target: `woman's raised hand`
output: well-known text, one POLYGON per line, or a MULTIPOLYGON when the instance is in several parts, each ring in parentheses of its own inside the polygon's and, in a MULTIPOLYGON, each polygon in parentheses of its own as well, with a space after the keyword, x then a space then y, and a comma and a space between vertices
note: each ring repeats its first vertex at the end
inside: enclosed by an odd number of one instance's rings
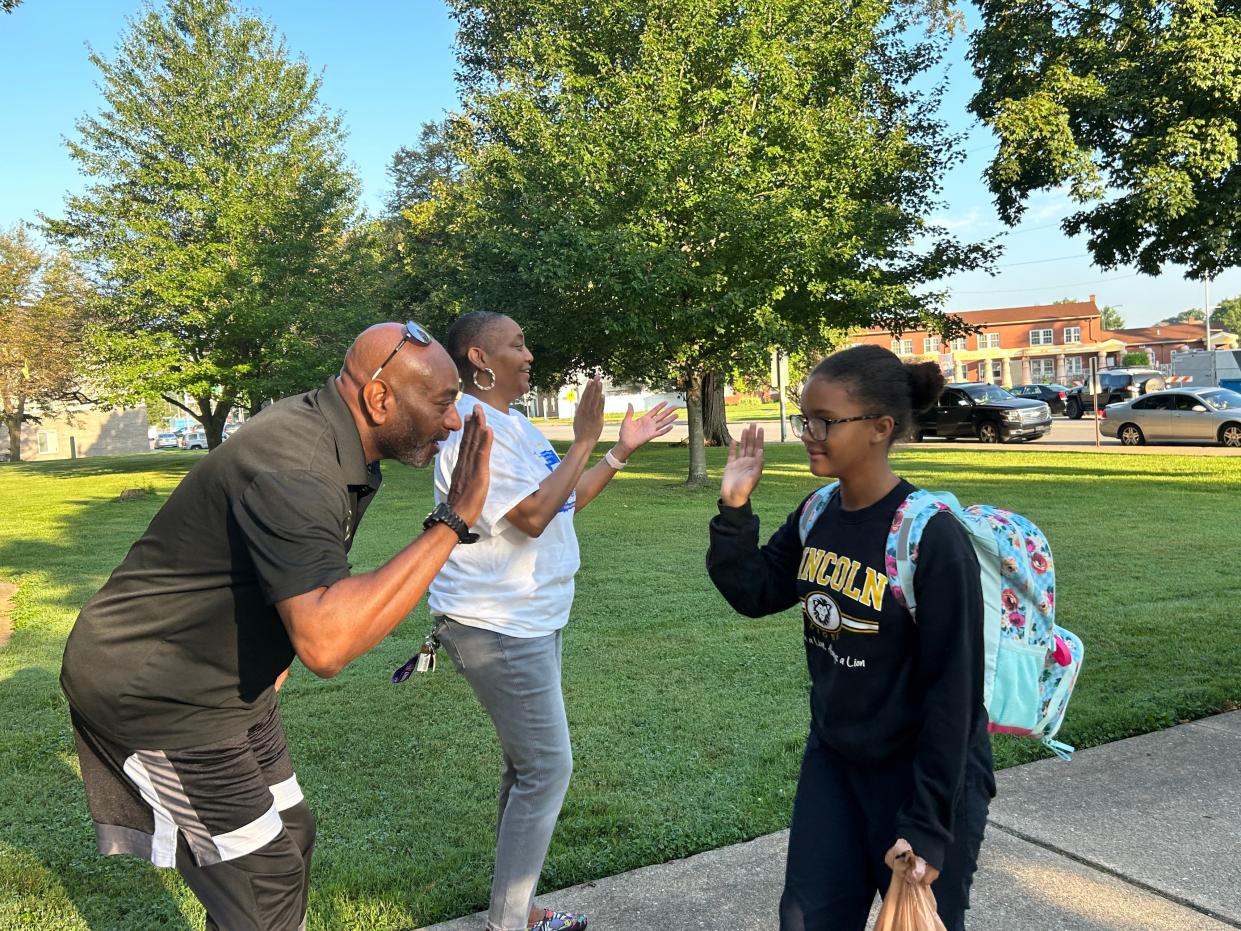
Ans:
POLYGON ((728 457, 722 480, 720 497, 724 504, 731 507, 740 507, 747 502, 758 484, 762 474, 764 451, 762 428, 752 424, 745 427, 742 433, 740 443, 733 441, 730 445, 728 457))
POLYGON ((575 413, 573 426, 575 442, 586 442, 593 446, 599 439, 603 426, 604 399, 601 376, 597 374, 588 381, 581 394, 575 413))
POLYGON ((623 453, 622 459, 651 440, 665 435, 672 430, 678 419, 677 411, 665 402, 661 402, 638 418, 634 418, 634 409, 632 404, 628 404, 628 409, 619 431, 618 453, 623 453))

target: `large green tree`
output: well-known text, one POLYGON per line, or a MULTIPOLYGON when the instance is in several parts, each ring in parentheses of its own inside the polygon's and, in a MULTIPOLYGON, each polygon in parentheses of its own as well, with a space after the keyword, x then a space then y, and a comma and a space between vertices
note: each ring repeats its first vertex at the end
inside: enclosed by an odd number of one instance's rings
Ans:
MULTIPOLYGON (((1099 309, 1101 325, 1106 330, 1113 330, 1125 328, 1125 319, 1117 308, 1110 305, 1105 305, 1099 309)), ((1079 302, 1074 298, 1066 297, 1053 302, 1057 304, 1068 304, 1079 302)))
POLYGON ((1205 320, 1205 311, 1201 308, 1189 308, 1179 313, 1164 319, 1160 322, 1169 324, 1193 322, 1201 322, 1205 320))
POLYGON ((462 168, 455 151, 447 136, 447 121, 423 123, 417 145, 401 147, 393 156, 388 171, 392 186, 387 202, 387 215, 398 218, 402 212, 417 204, 430 200, 434 196, 437 185, 452 183, 462 168))
POLYGON ((0 232, 0 420, 8 431, 10 459, 20 461, 22 426, 62 412, 66 405, 80 399, 84 369, 82 334, 89 290, 66 254, 49 255, 32 241, 22 226, 0 232))
POLYGON ((1071 235, 1086 233, 1094 261, 1104 269, 1132 263, 1144 274, 1157 274, 1166 263, 1183 264, 1192 278, 1211 277, 1241 261, 1241 10, 1233 0, 981 0, 982 28, 975 32, 971 58, 982 85, 970 107, 999 137, 999 148, 985 174, 1002 218, 1011 225, 1021 218, 1030 192, 1064 187, 1081 208, 1064 220, 1063 229, 1071 235))
POLYGON ((463 167, 456 180, 406 214, 421 246, 408 256, 433 305, 441 309, 504 308, 524 325, 545 370, 561 373, 598 364, 620 381, 674 382, 688 395, 691 482, 706 481, 701 397, 705 375, 764 367, 774 344, 790 351, 821 340, 825 322, 843 328, 878 324, 904 330, 939 302, 928 286, 952 270, 980 265, 987 251, 959 243, 926 222, 952 148, 930 100, 917 95, 908 84, 934 57, 936 40, 910 42, 912 12, 884 0, 770 0, 741 4, 731 0, 624 0, 585 6, 549 0, 455 0, 464 107, 446 131, 463 167))
MULTIPOLYGON (((391 186, 382 216, 371 224, 372 240, 377 250, 380 264, 378 304, 393 318, 412 315, 428 298, 428 285, 421 277, 410 273, 406 257, 422 251, 424 247, 419 231, 411 226, 406 214, 433 199, 437 190, 454 181, 461 168, 453 147, 446 137, 448 122, 424 122, 417 143, 402 147, 394 154, 388 169, 391 186)), ((420 308, 417 313, 426 315, 420 308)))
POLYGON ((1214 309, 1212 316, 1212 330, 1229 332, 1235 334, 1241 334, 1241 296, 1221 300, 1214 309))
POLYGON ((1100 322, 1104 330, 1116 330, 1125 328, 1125 320, 1123 316, 1116 307, 1109 305, 1104 305, 1100 310, 1100 322))
POLYGON ((357 212, 357 181, 344 165, 340 121, 317 101, 320 82, 304 60, 292 58, 270 24, 237 12, 229 0, 169 0, 164 8, 149 7, 130 22, 111 60, 92 52, 106 104, 98 114, 81 120, 69 150, 90 182, 84 194, 68 197, 64 218, 46 220, 47 229, 90 265, 101 289, 92 341, 114 400, 163 397, 199 419, 214 447, 231 408, 239 403, 254 410, 267 399, 315 385, 337 363, 366 299, 365 259, 348 229, 357 212))

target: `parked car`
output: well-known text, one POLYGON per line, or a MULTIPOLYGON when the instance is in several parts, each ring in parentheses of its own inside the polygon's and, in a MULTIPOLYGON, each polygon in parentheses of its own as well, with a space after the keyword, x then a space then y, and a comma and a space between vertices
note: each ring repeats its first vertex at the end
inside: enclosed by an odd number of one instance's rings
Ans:
POLYGON ((1097 399, 1100 409, 1112 404, 1127 402, 1147 393, 1164 389, 1166 385, 1165 375, 1153 368, 1122 368, 1101 369, 1098 373, 1099 384, 1096 391, 1091 392, 1089 384, 1076 385, 1068 391, 1066 401, 1066 415, 1072 419, 1080 419, 1085 411, 1095 411, 1097 399))
POLYGON ((1104 409, 1099 430, 1106 436, 1119 438, 1122 444, 1133 446, 1141 445, 1149 441, 1206 444, 1218 444, 1241 449, 1241 393, 1222 388, 1207 387, 1199 389, 1175 389, 1153 392, 1131 401, 1109 406, 1104 409))
POLYGON ((1023 439, 1035 439, 1048 433, 1051 428, 1051 412, 1045 402, 1015 397, 1002 387, 986 384, 956 383, 947 386, 936 404, 916 419, 915 438, 920 440, 927 436, 938 436, 949 440, 961 437, 976 437, 983 442, 998 442, 1023 439))
POLYGON ((1051 384, 1034 384, 1018 385, 1009 390, 1016 397, 1043 401, 1048 404, 1052 416, 1066 414, 1066 402, 1070 388, 1063 385, 1053 383, 1051 384))
POLYGON ((205 430, 200 428, 188 430, 181 436, 181 444, 182 448, 192 450, 197 449, 206 450, 208 447, 205 430))
POLYGON ((178 449, 180 445, 177 434, 172 432, 162 432, 156 436, 154 448, 157 450, 164 449, 178 449))

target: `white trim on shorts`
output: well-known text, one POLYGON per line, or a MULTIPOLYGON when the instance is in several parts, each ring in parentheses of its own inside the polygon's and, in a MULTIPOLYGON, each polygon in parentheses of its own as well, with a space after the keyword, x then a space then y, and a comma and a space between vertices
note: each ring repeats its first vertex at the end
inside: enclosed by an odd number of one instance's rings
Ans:
POLYGON ((256 851, 275 839, 285 827, 279 813, 304 800, 295 776, 269 788, 273 797, 272 806, 260 817, 232 831, 211 835, 196 813, 171 763, 162 751, 136 751, 124 761, 124 772, 139 790, 143 800, 153 810, 155 827, 150 854, 151 861, 156 867, 175 868, 178 828, 184 836, 199 866, 206 866, 239 858, 256 851))
POLYGON ((161 802, 147 771, 138 755, 134 754, 126 759, 123 768, 125 773, 139 790, 143 800, 152 809, 154 816, 154 831, 151 842, 150 859, 156 867, 171 868, 175 867, 177 840, 177 828, 170 812, 161 802))
POLYGON ((211 837, 215 845, 221 861, 229 861, 251 853, 261 848, 276 838, 285 827, 274 800, 270 809, 259 818, 233 831, 211 837))
POLYGON ((278 811, 285 811, 302 802, 304 797, 295 774, 288 779, 280 783, 270 786, 269 788, 275 800, 275 805, 278 811))

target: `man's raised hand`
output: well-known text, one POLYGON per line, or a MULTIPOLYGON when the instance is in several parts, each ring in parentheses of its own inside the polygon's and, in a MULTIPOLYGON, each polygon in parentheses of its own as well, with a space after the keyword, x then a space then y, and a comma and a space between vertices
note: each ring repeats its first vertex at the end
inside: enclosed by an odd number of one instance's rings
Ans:
POLYGON ((476 405, 472 414, 468 416, 465 423, 457 460, 453 472, 447 503, 468 526, 475 524, 480 517, 489 487, 489 464, 493 435, 481 407, 476 405))

